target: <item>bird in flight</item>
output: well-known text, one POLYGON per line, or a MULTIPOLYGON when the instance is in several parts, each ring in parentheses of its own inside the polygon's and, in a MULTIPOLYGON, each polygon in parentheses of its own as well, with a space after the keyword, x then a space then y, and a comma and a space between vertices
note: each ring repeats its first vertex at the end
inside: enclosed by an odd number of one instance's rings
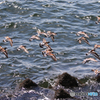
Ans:
POLYGON ((80 31, 75 34, 78 36, 82 35, 81 34, 88 38, 90 37, 85 33, 86 32, 80 31))
POLYGON ((89 52, 85 54, 87 55, 91 54, 90 53, 100 60, 100 58, 98 54, 96 53, 94 49, 89 51, 87 51, 89 52))
POLYGON ((55 61, 57 61, 56 56, 52 53, 53 51, 47 49, 43 51, 42 52, 42 53, 44 57, 49 56, 55 61))
POLYGON ((6 50, 6 47, 4 48, 0 46, 0 52, 2 52, 8 59, 8 54, 6 50))
POLYGON ((99 24, 100 20, 100 17, 98 15, 97 17, 97 21, 94 23, 99 24))
POLYGON ((84 37, 82 37, 78 39, 78 41, 80 44, 82 40, 85 41, 89 46, 90 44, 86 38, 84 37))
POLYGON ((6 36, 4 41, 3 39, 3 42, 9 41, 11 46, 13 46, 13 42, 11 38, 8 36, 6 36))
POLYGON ((49 38, 50 36, 53 42, 54 42, 54 36, 58 34, 55 33, 50 31, 47 31, 47 34, 49 38))
POLYGON ((97 76, 98 74, 99 72, 100 74, 100 71, 96 70, 98 69, 93 69, 90 71, 93 71, 97 76))
POLYGON ((94 51, 96 48, 100 48, 100 45, 95 44, 94 47, 94 51))
POLYGON ((27 49, 26 50, 26 46, 21 45, 16 49, 19 51, 21 49, 25 51, 27 53, 29 53, 27 49))
POLYGON ((38 29, 37 32, 37 36, 44 35, 46 37, 47 37, 47 33, 43 32, 42 33, 40 29, 38 29))
POLYGON ((40 38, 36 35, 32 35, 34 36, 30 36, 32 37, 28 40, 31 41, 34 39, 40 40, 40 38))
POLYGON ((98 61, 93 58, 87 58, 83 60, 85 61, 81 62, 84 64, 90 61, 93 61, 97 62, 98 61))
POLYGON ((42 48, 44 47, 42 46, 46 46, 48 49, 48 46, 51 50, 51 47, 49 45, 50 42, 47 42, 45 38, 44 37, 42 41, 44 41, 38 45, 42 48))

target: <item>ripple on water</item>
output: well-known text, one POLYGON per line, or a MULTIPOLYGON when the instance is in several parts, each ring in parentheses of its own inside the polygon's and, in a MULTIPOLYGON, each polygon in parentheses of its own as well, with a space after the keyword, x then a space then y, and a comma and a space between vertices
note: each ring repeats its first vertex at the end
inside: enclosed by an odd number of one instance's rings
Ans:
MULTIPOLYGON (((28 1, 24 0, 8 0, 0 2, 0 31, 1 29, 0 36, 0 46, 5 47, 7 47, 7 50, 9 58, 6 58, 4 54, 0 52, 0 75, 1 79, 0 84, 0 89, 5 88, 13 88, 13 90, 17 83, 19 83, 26 78, 30 78, 36 82, 41 83, 41 81, 45 80, 44 83, 47 82, 48 79, 50 81, 48 82, 53 84, 55 77, 64 72, 67 72, 77 77, 78 78, 83 78, 87 75, 93 75, 93 74, 90 69, 99 69, 99 60, 97 63, 93 62, 85 63, 87 64, 82 64, 82 62, 85 58, 89 57, 93 57, 93 55, 86 56, 87 52, 94 47, 94 44, 99 44, 99 40, 100 24, 95 24, 96 19, 97 20, 96 16, 99 16, 99 0, 91 0, 87 1, 81 0, 82 1, 73 0, 69 1, 63 0, 64 1, 54 0, 53 1, 47 0, 28 1), (54 60, 50 57, 49 56, 45 57, 44 58, 41 52, 47 47, 41 48, 39 47, 39 43, 41 43, 43 38, 46 38, 47 41, 50 41, 50 44, 49 44, 54 51, 54 53, 57 58, 57 62, 53 61, 54 60), (30 42, 29 39, 32 35, 36 35, 37 33, 37 29, 39 29, 46 32, 50 30, 51 31, 57 33, 57 36, 55 36, 55 42, 52 42, 51 38, 47 38, 42 35, 40 36, 41 40, 40 41, 36 40, 34 40, 30 42), (88 34, 90 38, 88 40, 91 45, 89 47, 83 40, 81 44, 79 44, 77 40, 77 39, 82 36, 76 36, 77 31, 84 31, 88 34), (3 42, 3 40, 5 36, 10 36, 13 40, 13 47, 10 46, 9 42, 3 42), (29 52, 29 54, 25 53, 23 50, 17 51, 17 48, 21 45, 25 45, 27 49, 29 52), (49 78, 53 80, 51 82, 49 78)), ((5 89, 3 93, 4 93, 8 90, 7 89, 5 89)), ((98 55, 99 53, 99 49, 97 49, 98 55)))

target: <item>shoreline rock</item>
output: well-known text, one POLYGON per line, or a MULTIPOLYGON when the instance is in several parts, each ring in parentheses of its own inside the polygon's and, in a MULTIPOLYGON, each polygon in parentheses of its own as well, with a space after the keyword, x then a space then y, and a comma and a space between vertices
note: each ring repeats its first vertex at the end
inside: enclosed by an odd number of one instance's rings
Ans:
MULTIPOLYGON (((72 76, 66 72, 65 72, 63 73, 62 74, 58 76, 58 79, 56 83, 54 84, 57 84, 53 87, 51 88, 53 89, 45 88, 42 87, 38 85, 40 84, 37 84, 30 79, 28 78, 24 80, 19 84, 19 88, 20 90, 13 92, 15 93, 5 95, 1 97, 0 96, 0 100, 25 100, 23 99, 28 100, 39 100, 37 99, 42 100, 81 100, 81 96, 76 96, 78 95, 73 96, 69 94, 73 91, 74 92, 90 92, 96 90, 98 89, 96 88, 100 88, 99 83, 98 84, 96 83, 94 84, 95 83, 91 83, 87 85, 85 83, 85 85, 80 87, 78 82, 80 81, 76 78, 72 76), (91 89, 92 90, 85 90, 86 88, 90 89, 91 86, 91 89), (98 85, 96 87, 96 84, 98 85), (92 89, 93 86, 94 89, 92 89)), ((84 96, 83 97, 84 99, 93 98, 88 96, 86 96, 88 97, 84 96)), ((100 78, 99 74, 98 77, 99 79, 95 78, 99 81, 100 78)), ((99 98, 98 96, 97 98, 99 98)))
POLYGON ((61 85, 65 87, 65 88, 69 88, 78 87, 79 86, 75 77, 72 76, 66 72, 58 76, 57 84, 55 85, 61 85))
POLYGON ((60 99, 64 98, 62 99, 67 98, 71 98, 70 94, 66 91, 63 89, 61 88, 55 91, 55 95, 54 98, 58 99, 62 98, 60 99))
POLYGON ((23 87, 27 89, 29 89, 33 87, 37 87, 38 85, 34 82, 28 78, 26 79, 19 84, 19 89, 21 89, 23 87))

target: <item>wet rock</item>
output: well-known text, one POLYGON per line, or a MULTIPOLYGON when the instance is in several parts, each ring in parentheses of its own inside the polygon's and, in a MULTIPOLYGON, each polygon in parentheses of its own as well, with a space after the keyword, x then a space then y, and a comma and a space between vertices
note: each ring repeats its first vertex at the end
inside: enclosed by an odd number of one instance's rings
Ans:
POLYGON ((36 83, 29 79, 25 79, 24 81, 19 84, 19 88, 21 88, 17 90, 17 88, 14 92, 7 94, 9 93, 0 96, 0 100, 53 100, 54 99, 55 91, 51 89, 43 88, 36 84, 36 83), (22 88, 23 87, 25 88, 22 88))
POLYGON ((55 95, 54 98, 59 99, 57 98, 62 99, 67 98, 71 98, 71 97, 68 92, 63 89, 59 89, 55 91, 55 95))
POLYGON ((100 73, 98 73, 96 77, 98 84, 100 81, 100 73))
POLYGON ((19 88, 23 88, 22 87, 29 89, 27 88, 37 87, 38 85, 36 83, 29 79, 25 79, 24 81, 19 84, 19 88))
POLYGON ((66 73, 62 73, 64 74, 58 76, 58 78, 57 85, 61 85, 67 88, 79 87, 78 86, 78 84, 76 78, 65 72, 66 73))

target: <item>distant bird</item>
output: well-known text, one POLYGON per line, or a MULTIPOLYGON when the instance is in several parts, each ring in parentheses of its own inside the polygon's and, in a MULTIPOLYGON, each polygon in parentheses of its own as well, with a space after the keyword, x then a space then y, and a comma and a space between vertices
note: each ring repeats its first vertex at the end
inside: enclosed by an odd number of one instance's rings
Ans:
POLYGON ((26 46, 21 45, 16 49, 19 51, 21 49, 25 51, 27 53, 29 53, 27 49, 26 50, 26 46))
POLYGON ((99 72, 100 74, 100 71, 96 70, 98 69, 93 69, 90 71, 93 71, 97 76, 98 74, 99 72))
POLYGON ((78 36, 82 35, 81 34, 88 38, 90 37, 85 33, 86 32, 80 31, 75 34, 78 36))
POLYGON ((100 48, 100 45, 95 44, 94 47, 94 51, 96 48, 100 48))
POLYGON ((78 39, 78 42, 81 43, 82 39, 84 41, 89 45, 90 45, 88 41, 85 37, 82 37, 78 39))
POLYGON ((94 23, 99 24, 100 20, 100 17, 97 16, 97 21, 94 23))
POLYGON ((51 36, 51 38, 54 43, 54 36, 58 34, 55 33, 50 31, 47 31, 47 34, 50 38, 51 36))
POLYGON ((13 46, 13 42, 11 38, 7 36, 6 35, 5 40, 2 41, 4 42, 9 41, 11 46, 13 46))
POLYGON ((44 57, 49 56, 55 61, 57 61, 56 56, 51 52, 54 52, 46 49, 45 51, 42 51, 42 53, 44 57))
POLYGON ((30 36, 32 37, 28 40, 31 41, 34 39, 40 40, 40 38, 36 35, 32 35, 34 36, 30 36))
POLYGON ((6 50, 6 47, 4 48, 0 46, 0 52, 4 53, 4 54, 8 59, 8 54, 6 50))
POLYGON ((37 36, 44 35, 46 37, 47 37, 47 33, 43 32, 42 33, 40 29, 38 29, 37 32, 37 36))
POLYGON ((42 43, 39 44, 39 45, 42 49, 43 47, 44 46, 49 47, 51 50, 51 48, 48 43, 49 43, 51 42, 47 42, 45 38, 44 37, 42 41, 44 42, 42 43))
POLYGON ((98 54, 96 53, 94 49, 91 50, 87 53, 85 54, 87 55, 91 54, 90 53, 100 60, 100 58, 98 54))
POLYGON ((85 61, 81 62, 84 64, 90 61, 93 61, 97 62, 98 61, 93 58, 87 58, 83 60, 85 61))

